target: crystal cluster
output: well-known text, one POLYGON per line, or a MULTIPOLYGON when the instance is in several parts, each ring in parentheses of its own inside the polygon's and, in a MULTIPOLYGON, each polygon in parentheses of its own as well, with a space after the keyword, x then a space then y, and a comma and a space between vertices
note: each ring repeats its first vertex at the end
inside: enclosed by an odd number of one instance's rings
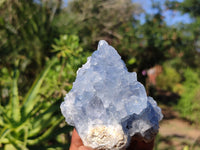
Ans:
POLYGON ((84 145, 89 146, 95 149, 116 150, 124 149, 128 144, 131 138, 141 138, 148 143, 157 134, 159 127, 159 122, 162 118, 161 110, 157 105, 153 98, 147 96, 144 86, 139 82, 137 80, 137 76, 135 72, 128 72, 124 63, 116 50, 105 41, 101 40, 98 45, 98 49, 93 53, 91 57, 88 57, 87 62, 78 70, 76 79, 70 92, 65 97, 61 105, 61 111, 65 118, 67 123, 75 127, 83 141, 84 145))

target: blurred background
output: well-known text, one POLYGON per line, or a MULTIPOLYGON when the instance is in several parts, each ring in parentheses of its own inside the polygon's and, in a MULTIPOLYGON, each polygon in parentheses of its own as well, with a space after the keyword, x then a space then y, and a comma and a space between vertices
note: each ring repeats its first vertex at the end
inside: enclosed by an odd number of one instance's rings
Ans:
POLYGON ((148 95, 152 96, 156 99, 164 114, 164 119, 160 125, 160 132, 157 136, 155 142, 155 150, 200 150, 200 0, 97 0, 13 0, 0 0, 0 150, 25 150, 29 149, 54 150, 58 150, 69 149, 71 127, 66 124, 59 108, 64 96, 72 87, 72 83, 75 79, 76 71, 97 48, 97 44, 99 40, 103 39, 116 48, 127 66, 129 71, 135 71, 138 75, 138 80, 145 85, 148 95))

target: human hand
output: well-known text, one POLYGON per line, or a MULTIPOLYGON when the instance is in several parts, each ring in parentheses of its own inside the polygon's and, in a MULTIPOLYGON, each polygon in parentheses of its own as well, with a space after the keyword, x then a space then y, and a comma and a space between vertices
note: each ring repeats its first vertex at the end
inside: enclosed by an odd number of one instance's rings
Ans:
POLYGON ((84 146, 82 141, 76 130, 74 128, 72 135, 71 143, 70 148, 70 150, 94 150, 92 148, 84 146))

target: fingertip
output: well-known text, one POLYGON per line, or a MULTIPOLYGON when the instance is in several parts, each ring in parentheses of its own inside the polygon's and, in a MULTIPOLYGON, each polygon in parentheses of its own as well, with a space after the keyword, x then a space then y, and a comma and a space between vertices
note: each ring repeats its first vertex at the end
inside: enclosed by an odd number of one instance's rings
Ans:
POLYGON ((71 144, 76 146, 77 147, 84 145, 83 144, 81 139, 76 130, 74 128, 72 135, 72 137, 71 144))
POLYGON ((69 150, 94 150, 92 148, 85 146, 84 146, 82 141, 76 130, 74 129, 72 133, 71 147, 70 145, 71 149, 69 150))

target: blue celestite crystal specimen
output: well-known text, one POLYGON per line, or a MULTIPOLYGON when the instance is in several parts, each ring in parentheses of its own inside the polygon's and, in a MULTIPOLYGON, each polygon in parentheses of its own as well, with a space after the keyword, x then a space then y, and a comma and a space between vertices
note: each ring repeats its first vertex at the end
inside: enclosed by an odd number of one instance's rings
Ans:
POLYGON ((129 73, 124 63, 116 50, 105 41, 99 41, 98 49, 93 53, 91 57, 88 57, 87 62, 78 70, 76 79, 71 90, 64 99, 65 100, 61 105, 61 110, 68 124, 75 126, 80 136, 83 141, 84 145, 89 146, 95 149, 116 150, 124 149, 128 145, 130 138, 141 138, 145 141, 150 141, 157 134, 159 127, 159 122, 163 117, 160 109, 152 97, 148 97, 144 87, 141 83, 137 81, 137 76, 135 72, 129 73))

